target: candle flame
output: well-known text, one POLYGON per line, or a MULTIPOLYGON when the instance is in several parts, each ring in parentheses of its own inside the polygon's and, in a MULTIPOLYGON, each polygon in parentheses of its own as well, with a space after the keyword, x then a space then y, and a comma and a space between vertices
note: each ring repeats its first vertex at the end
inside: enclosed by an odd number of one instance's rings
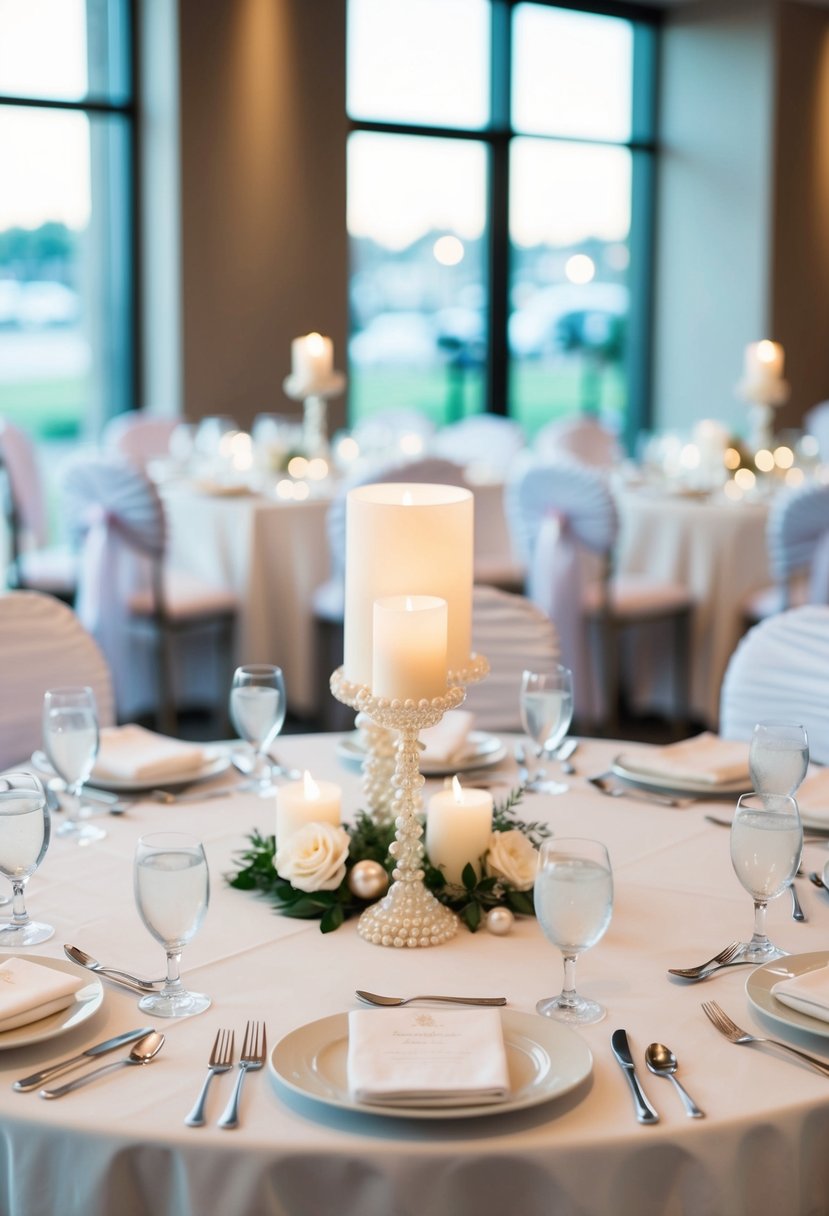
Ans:
POLYGON ((312 332, 307 335, 307 347, 310 353, 314 355, 318 355, 322 353, 324 348, 323 338, 318 332, 312 332))
POLYGON ((305 799, 310 801, 319 799, 320 795, 320 791, 319 787, 310 774, 308 770, 305 770, 303 775, 304 793, 305 799))
POLYGON ((401 505, 413 505, 413 497, 410 491, 406 490, 403 494, 401 498, 401 505))
POLYGON ((463 801, 463 788, 457 775, 455 775, 452 780, 452 788, 454 800, 458 805, 462 805, 463 801))
POLYGON ((757 348, 757 356, 760 361, 766 363, 770 363, 775 361, 776 353, 776 346, 772 341, 763 339, 759 342, 757 348))
POLYGON ((413 600, 411 596, 406 596, 405 610, 410 612, 414 610, 413 600))

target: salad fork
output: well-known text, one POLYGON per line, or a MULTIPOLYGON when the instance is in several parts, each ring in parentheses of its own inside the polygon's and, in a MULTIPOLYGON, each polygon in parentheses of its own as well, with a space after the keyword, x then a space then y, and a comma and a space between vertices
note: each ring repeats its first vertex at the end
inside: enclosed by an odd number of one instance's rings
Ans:
POLYGON ((770 1045, 789 1053, 808 1064, 823 1075, 829 1077, 829 1063, 781 1041, 754 1035, 741 1029, 724 1011, 716 1002, 702 1002, 701 1008, 717 1030, 732 1043, 743 1045, 756 1043, 770 1045))
POLYGON ((247 1072, 262 1069, 266 1052, 266 1029, 264 1023, 256 1021, 247 1021, 239 1065, 239 1073, 233 1093, 224 1113, 219 1120, 218 1126, 227 1129, 238 1127, 239 1102, 244 1078, 247 1072))
POLYGON ((223 1029, 219 1029, 213 1044, 208 1065, 208 1071, 198 1097, 194 1106, 185 1119, 185 1124, 194 1127, 203 1126, 205 1122, 205 1107, 208 1090, 213 1076, 228 1071, 232 1068, 234 1045, 234 1037, 233 1033, 223 1029))
POLYGON ((732 961, 741 949, 741 942, 734 941, 710 959, 698 965, 686 968, 668 968, 669 973, 682 978, 693 979, 702 977, 711 970, 726 965, 732 961))

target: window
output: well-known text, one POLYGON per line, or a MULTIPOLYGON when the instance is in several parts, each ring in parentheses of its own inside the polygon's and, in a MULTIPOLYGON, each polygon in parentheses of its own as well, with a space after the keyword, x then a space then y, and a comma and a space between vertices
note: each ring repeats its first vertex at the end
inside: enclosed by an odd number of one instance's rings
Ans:
POLYGON ((0 162, 3 184, 0 194, 0 412, 39 438, 73 437, 88 429, 95 432, 105 418, 133 404, 132 172, 134 111, 129 57, 131 12, 129 0, 0 0, 0 162))
POLYGON ((653 26, 642 20, 527 0, 348 0, 347 108, 351 127, 348 152, 348 220, 351 255, 350 407, 353 421, 389 407, 418 408, 440 424, 485 409, 512 414, 531 435, 550 418, 580 410, 600 413, 633 430, 647 421, 649 218, 653 155, 653 26))

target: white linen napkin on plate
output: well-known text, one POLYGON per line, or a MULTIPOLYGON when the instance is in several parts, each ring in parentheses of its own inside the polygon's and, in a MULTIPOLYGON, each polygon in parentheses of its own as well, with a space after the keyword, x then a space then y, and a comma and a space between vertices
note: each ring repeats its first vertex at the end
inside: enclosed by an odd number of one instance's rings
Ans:
POLYGON ((462 710, 449 710, 436 725, 420 731, 420 740, 425 746, 420 758, 430 763, 447 763, 460 758, 462 754, 474 721, 474 716, 471 712, 462 710))
POLYGON ((13 957, 0 964, 0 1033, 44 1018, 73 1004, 75 994, 87 981, 87 977, 77 976, 42 966, 25 959, 13 957))
POLYGON ((829 966, 821 966, 797 976, 779 981, 772 986, 771 991, 772 995, 785 1004, 801 1012, 824 1021, 829 1021, 829 966))
POLYGON ((798 804, 801 814, 806 813, 814 826, 817 820, 824 820, 829 827, 829 766, 817 770, 806 778, 794 795, 798 804))
POLYGON ((159 781, 198 771, 207 759, 204 749, 198 745, 163 736, 135 724, 101 729, 99 752, 92 776, 102 779, 111 778, 127 781, 159 781))
POLYGON ((500 1014, 494 1009, 444 1011, 425 1008, 350 1012, 347 1069, 349 1091, 357 1101, 381 1105, 444 1107, 494 1103, 504 1100, 509 1092, 509 1078, 500 1014))
POLYGON ((620 758, 620 762, 643 774, 668 780, 694 781, 715 786, 749 778, 748 745, 745 741, 725 740, 710 732, 704 732, 691 738, 659 748, 632 749, 620 758))

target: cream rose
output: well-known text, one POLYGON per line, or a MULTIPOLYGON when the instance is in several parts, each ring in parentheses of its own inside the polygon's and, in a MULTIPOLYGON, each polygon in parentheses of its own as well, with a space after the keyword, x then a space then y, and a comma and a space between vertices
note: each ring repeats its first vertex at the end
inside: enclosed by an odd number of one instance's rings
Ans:
POLYGON ((346 860, 349 850, 349 835, 342 827, 320 822, 312 822, 294 832, 277 850, 274 860, 274 865, 278 875, 296 888, 308 893, 320 890, 334 890, 342 883, 346 873, 346 860))
POLYGON ((530 890, 534 885, 537 863, 537 851, 529 839, 518 830, 514 829, 509 831, 492 833, 486 860, 486 867, 489 874, 503 879, 518 891, 530 890))

